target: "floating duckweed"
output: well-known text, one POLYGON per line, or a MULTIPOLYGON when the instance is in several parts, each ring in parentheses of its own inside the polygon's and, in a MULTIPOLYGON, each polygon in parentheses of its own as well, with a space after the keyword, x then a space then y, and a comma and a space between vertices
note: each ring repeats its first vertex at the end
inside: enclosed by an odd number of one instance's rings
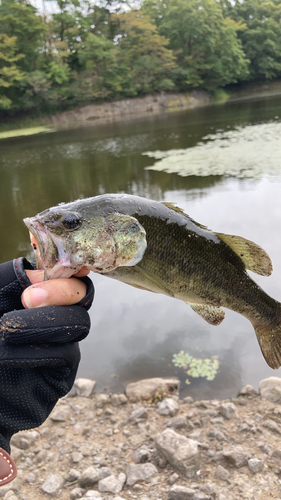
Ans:
POLYGON ((253 125, 241 126, 229 131, 219 131, 215 134, 210 134, 204 137, 196 146, 185 149, 177 149, 166 151, 148 151, 143 154, 155 159, 157 163, 145 168, 170 173, 176 173, 183 177, 191 175, 201 176, 220 175, 242 178, 261 178, 265 176, 281 176, 281 121, 253 125))
MULTIPOLYGON (((217 356, 212 356, 211 358, 207 358, 203 359, 195 358, 187 352, 181 351, 177 354, 174 354, 172 360, 173 364, 177 367, 185 369, 187 374, 191 377, 196 378, 202 377, 209 381, 213 380, 218 372, 220 363, 217 356)), ((190 384, 189 379, 186 379, 185 383, 190 384)))

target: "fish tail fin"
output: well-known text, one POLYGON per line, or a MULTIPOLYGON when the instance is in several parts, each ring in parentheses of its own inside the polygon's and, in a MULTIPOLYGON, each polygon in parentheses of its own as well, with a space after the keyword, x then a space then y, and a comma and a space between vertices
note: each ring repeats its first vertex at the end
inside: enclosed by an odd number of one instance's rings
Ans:
POLYGON ((255 330, 261 350, 266 361, 269 366, 273 369, 278 369, 281 365, 281 304, 278 304, 277 311, 276 320, 269 323, 261 326, 254 325, 255 330))

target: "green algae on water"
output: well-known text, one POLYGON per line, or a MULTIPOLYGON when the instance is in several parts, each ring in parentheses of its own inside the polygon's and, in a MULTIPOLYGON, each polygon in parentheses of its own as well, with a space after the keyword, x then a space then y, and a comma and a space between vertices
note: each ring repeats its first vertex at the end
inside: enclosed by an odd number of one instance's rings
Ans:
POLYGON ((194 175, 199 176, 221 175, 240 178, 261 178, 281 175, 281 121, 254 125, 240 126, 233 130, 225 131, 207 135, 196 146, 185 149, 175 149, 167 151, 150 151, 142 153, 158 161, 152 165, 145 168, 149 170, 163 171, 169 173, 175 173, 183 177, 194 175))
MULTIPOLYGON (((174 354, 172 360, 173 364, 177 367, 185 369, 187 374, 191 377, 196 378, 202 377, 209 381, 214 380, 219 370, 220 363, 217 356, 213 356, 209 358, 202 359, 194 357, 188 353, 181 350, 178 354, 174 354)), ((186 384, 190 384, 190 380, 186 378, 186 384)))
POLYGON ((12 138, 16 137, 33 135, 37 134, 42 133, 52 132, 54 130, 50 127, 44 126, 38 126, 36 127, 32 127, 20 129, 12 130, 1 132, 0 133, 0 140, 3 139, 12 138))

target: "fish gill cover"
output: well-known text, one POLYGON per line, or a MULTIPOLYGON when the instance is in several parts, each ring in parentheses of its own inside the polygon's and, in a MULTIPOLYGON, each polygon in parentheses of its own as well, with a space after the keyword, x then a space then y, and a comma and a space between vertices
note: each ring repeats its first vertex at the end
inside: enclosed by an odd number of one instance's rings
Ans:
POLYGON ((146 167, 146 169, 175 173, 183 177, 193 175, 199 176, 222 175, 243 178, 260 178, 264 176, 281 176, 281 122, 271 122, 262 124, 238 127, 234 130, 226 131, 207 135, 195 146, 191 148, 165 151, 149 151, 142 154, 158 160, 154 165, 146 167))

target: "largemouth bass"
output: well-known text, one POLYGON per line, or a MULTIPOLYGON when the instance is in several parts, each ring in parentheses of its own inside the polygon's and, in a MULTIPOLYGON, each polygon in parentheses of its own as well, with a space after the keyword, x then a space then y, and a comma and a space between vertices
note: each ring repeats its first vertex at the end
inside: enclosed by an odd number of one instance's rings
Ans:
POLYGON ((38 267, 45 270, 46 278, 70 277, 84 266, 93 271, 142 289, 164 294, 182 300, 211 325, 221 324, 225 314, 222 308, 228 308, 248 318, 254 327, 263 354, 269 366, 277 370, 281 364, 281 304, 265 293, 247 274, 246 269, 265 276, 271 275, 272 269, 271 260, 264 250, 254 243, 241 237, 212 232, 207 228, 196 222, 175 205, 124 194, 107 194, 64 204, 60 204, 24 221, 31 233, 38 267))

